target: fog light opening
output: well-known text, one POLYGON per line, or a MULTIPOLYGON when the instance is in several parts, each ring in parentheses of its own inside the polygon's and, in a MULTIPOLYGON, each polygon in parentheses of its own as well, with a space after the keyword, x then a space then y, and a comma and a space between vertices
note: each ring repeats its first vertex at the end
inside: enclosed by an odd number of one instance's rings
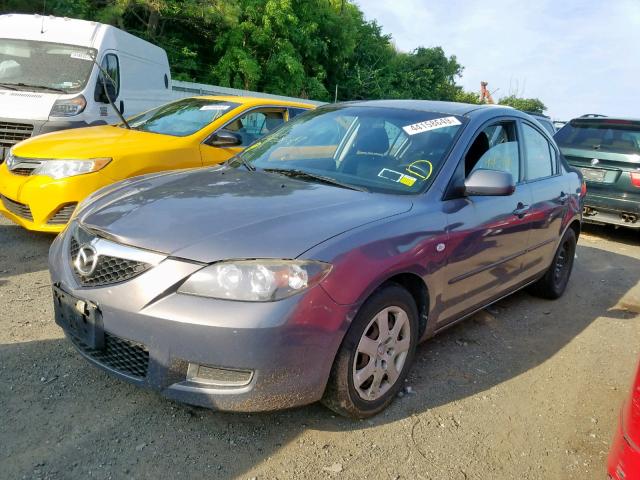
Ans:
POLYGON ((253 371, 249 370, 240 370, 189 363, 187 374, 187 381, 205 385, 225 387, 239 387, 248 385, 251 381, 253 377, 253 371))

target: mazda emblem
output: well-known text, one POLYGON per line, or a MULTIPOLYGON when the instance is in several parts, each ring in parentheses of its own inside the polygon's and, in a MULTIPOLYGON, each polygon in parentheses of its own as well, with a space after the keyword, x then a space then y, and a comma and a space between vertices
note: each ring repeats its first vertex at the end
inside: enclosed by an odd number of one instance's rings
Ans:
POLYGON ((591 165, 595 165, 594 166, 598 164, 599 162, 599 160, 595 158, 591 160, 591 165))
POLYGON ((80 247, 78 252, 74 261, 74 265, 77 271, 83 276, 88 276, 92 275, 96 268, 98 260, 98 255, 94 247, 88 244, 85 244, 80 247))

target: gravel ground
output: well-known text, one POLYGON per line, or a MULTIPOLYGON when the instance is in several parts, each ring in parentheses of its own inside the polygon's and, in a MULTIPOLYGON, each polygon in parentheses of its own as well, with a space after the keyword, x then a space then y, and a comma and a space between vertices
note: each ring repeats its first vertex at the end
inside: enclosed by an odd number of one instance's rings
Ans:
POLYGON ((337 417, 319 405, 277 413, 253 415, 225 414, 178 404, 114 379, 90 366, 77 355, 53 322, 46 254, 52 237, 30 233, 0 219, 0 479, 230 478, 517 479, 602 479, 609 443, 635 367, 640 343, 640 233, 591 226, 580 239, 576 266, 566 295, 559 302, 542 301, 522 292, 502 301, 420 346, 405 394, 384 413, 368 421, 351 421, 337 417))

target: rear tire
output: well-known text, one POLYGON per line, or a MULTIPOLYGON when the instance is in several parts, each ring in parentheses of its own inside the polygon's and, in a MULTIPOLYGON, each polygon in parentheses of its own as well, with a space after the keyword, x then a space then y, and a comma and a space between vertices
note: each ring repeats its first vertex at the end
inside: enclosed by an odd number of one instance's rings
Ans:
POLYGON ((576 244, 576 236, 573 228, 568 228, 563 236, 559 246, 554 256, 552 263, 544 276, 529 288, 530 293, 541 298, 552 299, 556 299, 562 296, 568 283, 571 273, 575 256, 576 244))
POLYGON ((373 293, 360 308, 348 331, 336 356, 322 402, 326 406, 340 415, 355 418, 365 418, 376 414, 388 406, 402 388, 414 356, 418 338, 418 310, 411 294, 398 284, 390 283, 373 293))

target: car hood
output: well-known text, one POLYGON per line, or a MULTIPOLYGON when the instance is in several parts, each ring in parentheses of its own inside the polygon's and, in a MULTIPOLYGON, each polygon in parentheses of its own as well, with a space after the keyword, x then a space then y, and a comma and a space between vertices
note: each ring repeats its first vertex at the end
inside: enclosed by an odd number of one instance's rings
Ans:
POLYGON ((173 256, 207 263, 224 259, 253 258, 296 258, 310 248, 332 237, 361 225, 411 210, 412 202, 409 197, 367 193, 289 178, 278 174, 225 168, 205 168, 146 177, 102 194, 79 214, 78 219, 82 224, 122 243, 164 253, 173 256))
POLYGON ((53 132, 28 139, 15 146, 13 151, 16 156, 28 158, 50 158, 55 159, 113 157, 115 152, 122 152, 128 155, 154 150, 170 149, 185 138, 126 129, 109 125, 92 127, 72 129, 53 132))

